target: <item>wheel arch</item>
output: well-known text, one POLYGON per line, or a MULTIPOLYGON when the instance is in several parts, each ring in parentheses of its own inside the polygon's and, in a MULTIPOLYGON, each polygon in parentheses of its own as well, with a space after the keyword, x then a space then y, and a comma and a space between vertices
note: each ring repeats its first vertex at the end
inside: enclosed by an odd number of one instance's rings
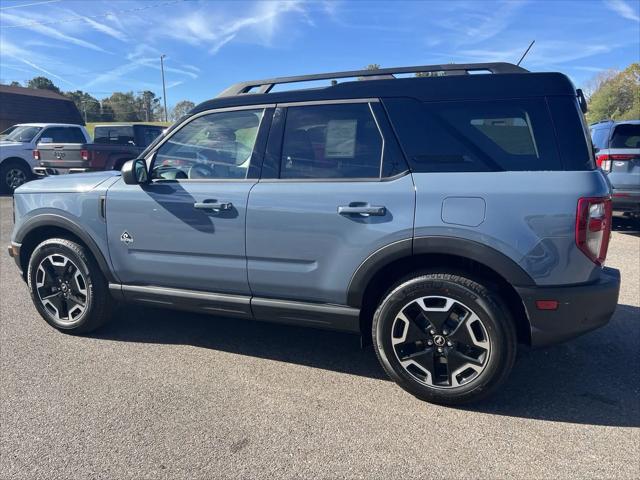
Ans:
POLYGON ((39 214, 27 220, 16 233, 14 241, 21 245, 20 250, 20 265, 25 279, 27 274, 29 258, 39 243, 49 238, 61 237, 75 241, 87 248, 95 260, 108 282, 117 282, 101 250, 91 236, 76 223, 69 219, 60 215, 50 214, 39 214))
POLYGON ((0 161, 0 167, 9 164, 13 163, 14 164, 18 164, 24 166, 28 171, 31 176, 33 174, 31 165, 29 161, 22 157, 18 156, 10 156, 5 158, 0 161))
POLYGON ((488 246, 469 240, 453 237, 419 237, 405 240, 391 244, 376 251, 361 264, 352 277, 348 291, 347 305, 361 309, 360 326, 364 339, 370 337, 371 320, 381 298, 394 283, 413 272, 435 269, 445 269, 453 273, 466 273, 476 279, 482 280, 497 288, 515 319, 519 343, 531 344, 531 327, 521 298, 513 286, 532 286, 536 283, 518 264, 504 254, 488 246))

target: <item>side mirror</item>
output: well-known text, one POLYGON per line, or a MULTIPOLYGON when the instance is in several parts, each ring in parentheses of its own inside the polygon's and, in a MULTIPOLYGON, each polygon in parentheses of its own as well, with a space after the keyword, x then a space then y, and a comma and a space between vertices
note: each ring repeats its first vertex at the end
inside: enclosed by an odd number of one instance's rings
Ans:
POLYGON ((148 174, 145 159, 135 159, 126 162, 121 169, 122 177, 126 184, 133 185, 147 183, 148 179, 148 174))
POLYGON ((39 139, 39 143, 47 144, 49 143, 53 143, 53 139, 49 137, 43 137, 39 139))

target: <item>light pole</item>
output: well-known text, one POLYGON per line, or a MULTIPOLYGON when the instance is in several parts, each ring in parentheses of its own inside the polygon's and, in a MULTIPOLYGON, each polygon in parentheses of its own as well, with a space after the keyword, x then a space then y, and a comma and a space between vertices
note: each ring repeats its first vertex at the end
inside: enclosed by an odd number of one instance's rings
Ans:
POLYGON ((165 122, 169 121, 168 120, 168 117, 166 95, 165 79, 164 74, 164 66, 163 59, 167 56, 163 53, 160 57, 161 64, 162 80, 163 90, 164 112, 165 122))

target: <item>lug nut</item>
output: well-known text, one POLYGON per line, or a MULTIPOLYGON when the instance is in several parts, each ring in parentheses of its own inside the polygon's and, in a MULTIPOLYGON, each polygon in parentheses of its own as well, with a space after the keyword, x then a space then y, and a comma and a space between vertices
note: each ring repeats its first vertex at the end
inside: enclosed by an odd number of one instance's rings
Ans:
POLYGON ((432 335, 434 335, 436 333, 434 329, 431 329, 429 333, 432 335))
POLYGON ((432 340, 428 340, 427 343, 427 344, 431 346, 432 344, 433 346, 433 342, 432 340))
POLYGON ((447 346, 451 347, 452 345, 453 347, 453 343, 451 341, 447 341, 447 346))
POLYGON ((443 351, 443 348, 442 347, 438 347, 437 351, 440 353, 444 352, 443 351))
POLYGON ((447 330, 443 330, 443 335, 448 335, 449 333, 449 331, 447 330))

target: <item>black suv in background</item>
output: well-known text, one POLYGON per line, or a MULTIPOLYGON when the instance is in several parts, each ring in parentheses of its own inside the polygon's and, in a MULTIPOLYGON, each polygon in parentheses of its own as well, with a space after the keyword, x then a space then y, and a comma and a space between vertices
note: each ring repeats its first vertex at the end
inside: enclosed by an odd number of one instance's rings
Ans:
POLYGON ((594 124, 590 126, 592 140, 596 153, 596 161, 598 166, 607 173, 613 188, 613 210, 640 218, 640 120, 633 120, 616 122, 609 120, 594 124))

